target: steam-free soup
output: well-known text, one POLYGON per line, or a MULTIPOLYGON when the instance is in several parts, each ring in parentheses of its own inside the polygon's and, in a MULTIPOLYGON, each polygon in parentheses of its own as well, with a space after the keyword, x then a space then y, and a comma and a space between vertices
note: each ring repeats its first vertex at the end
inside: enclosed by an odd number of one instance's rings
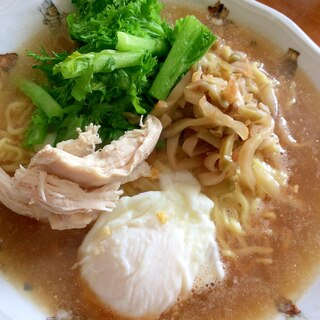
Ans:
MULTIPOLYGON (((285 298, 295 300, 315 278, 320 260, 320 220, 318 196, 320 191, 318 183, 320 176, 319 154, 320 146, 320 127, 319 94, 299 69, 293 76, 284 68, 284 53, 276 49, 267 41, 252 31, 232 23, 228 23, 222 26, 215 26, 202 15, 189 8, 167 7, 165 14, 172 19, 192 13, 198 16, 235 50, 246 52, 250 59, 262 62, 265 70, 279 81, 279 88, 277 93, 281 114, 287 121, 290 132, 280 125, 280 116, 276 120, 276 132, 280 138, 280 142, 288 156, 289 187, 281 197, 281 201, 270 200, 268 206, 274 208, 276 219, 266 221, 265 228, 269 233, 258 238, 247 239, 251 244, 267 242, 272 249, 272 263, 264 261, 257 262, 255 253, 234 259, 226 256, 222 257, 226 265, 226 278, 220 283, 213 283, 204 293, 196 294, 186 301, 175 305, 162 315, 161 319, 270 319, 270 315, 276 312, 278 303, 285 298), (294 137, 298 143, 294 143, 290 137, 294 137)), ((48 317, 53 316, 61 309, 72 313, 73 319, 118 319, 118 317, 105 312, 79 278, 78 271, 74 266, 77 261, 77 251, 89 229, 62 231, 53 231, 49 226, 15 214, 1 206, 0 221, 0 267, 11 282, 33 299, 48 309, 48 317)), ((7 81, 6 74, 2 74, 1 113, 9 103, 21 96, 11 83, 7 81)), ((10 76, 11 81, 22 74, 34 77, 36 73, 29 74, 31 61, 23 58, 22 51, 18 64, 10 76)), ((41 36, 26 46, 34 50, 34 43, 54 44, 52 49, 66 45, 66 40, 60 35, 58 41, 55 35, 51 34, 49 39, 45 39, 41 36)))

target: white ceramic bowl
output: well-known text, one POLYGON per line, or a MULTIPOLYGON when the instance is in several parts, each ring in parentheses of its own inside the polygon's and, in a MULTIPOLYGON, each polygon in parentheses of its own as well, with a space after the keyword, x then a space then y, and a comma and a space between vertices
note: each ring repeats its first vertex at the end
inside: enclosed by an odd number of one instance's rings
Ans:
MULTIPOLYGON (((279 48, 285 52, 290 47, 300 52, 299 61, 299 67, 303 69, 317 88, 320 90, 320 48, 292 21, 280 13, 266 6, 252 0, 221 0, 230 10, 230 19, 242 25, 248 26, 268 39, 279 48)), ((43 15, 40 10, 42 2, 49 0, 0 0, 0 53, 12 52, 18 48, 31 36, 40 29, 45 27, 43 24, 43 15)), ((12 287, 0 273, 0 320, 46 320, 45 311, 39 309, 34 305, 20 292, 12 287)), ((320 320, 320 281, 317 281, 303 296, 298 303, 299 306, 308 320, 320 320)), ((205 8, 215 2, 211 0, 166 0, 166 2, 179 2, 205 8)), ((69 0, 57 0, 53 2, 57 5, 60 12, 66 12, 70 11, 72 7, 69 0)), ((282 319, 280 315, 275 319, 282 319)))

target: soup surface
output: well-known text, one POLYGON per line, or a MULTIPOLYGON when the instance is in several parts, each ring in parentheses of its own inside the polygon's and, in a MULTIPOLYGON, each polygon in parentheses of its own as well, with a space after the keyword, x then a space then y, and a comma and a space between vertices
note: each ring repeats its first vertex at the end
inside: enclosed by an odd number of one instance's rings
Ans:
MULTIPOLYGON (((283 54, 259 35, 232 23, 228 23, 222 26, 215 26, 202 14, 189 8, 175 7, 167 7, 164 14, 171 20, 191 13, 199 17, 218 35, 235 50, 246 52, 250 59, 262 62, 266 71, 280 82, 278 97, 282 115, 287 120, 291 134, 300 144, 288 143, 281 129, 278 133, 282 147, 288 152, 289 188, 280 201, 272 202, 277 218, 272 224, 272 236, 270 245, 273 249, 273 264, 258 264, 249 256, 232 261, 226 258, 227 275, 223 283, 217 283, 201 294, 196 294, 188 300, 173 307, 162 315, 162 319, 270 319, 270 315, 276 313, 276 305, 283 297, 295 300, 308 285, 314 280, 320 260, 320 227, 319 192, 320 166, 319 162, 320 144, 320 110, 319 106, 320 96, 299 69, 292 78, 284 73, 283 54), (290 104, 292 96, 296 96, 296 103, 290 104)), ((77 260, 77 250, 88 230, 55 231, 45 224, 14 214, 4 207, 0 209, 0 269, 19 289, 48 309, 48 317, 53 316, 60 310, 71 311, 73 319, 83 320, 116 319, 117 317, 104 311, 90 295, 79 278, 77 268, 73 268, 77 260)), ((37 50, 41 43, 50 50, 72 45, 62 34, 58 36, 50 33, 41 35, 22 47, 37 50)), ((0 103, 0 115, 4 112, 5 106, 21 94, 9 82, 3 80, 0 103)), ((19 76, 26 75, 30 78, 37 77, 37 73, 30 73, 32 61, 25 58, 21 49, 19 63, 11 74, 11 82, 19 76)))

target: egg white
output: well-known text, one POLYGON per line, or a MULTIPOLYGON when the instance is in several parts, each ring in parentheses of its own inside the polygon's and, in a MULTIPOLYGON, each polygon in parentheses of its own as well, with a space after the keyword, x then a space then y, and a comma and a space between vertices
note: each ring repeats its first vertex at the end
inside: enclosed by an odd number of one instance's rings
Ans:
POLYGON ((82 277, 104 305, 121 315, 133 318, 156 318, 179 298, 184 298, 189 295, 197 277, 201 274, 201 284, 223 279, 224 271, 215 239, 215 227, 209 216, 214 204, 208 197, 202 194, 200 186, 196 179, 186 171, 162 175, 161 180, 162 191, 154 191, 142 193, 133 197, 123 197, 112 213, 105 213, 100 217, 84 240, 79 250, 82 277))

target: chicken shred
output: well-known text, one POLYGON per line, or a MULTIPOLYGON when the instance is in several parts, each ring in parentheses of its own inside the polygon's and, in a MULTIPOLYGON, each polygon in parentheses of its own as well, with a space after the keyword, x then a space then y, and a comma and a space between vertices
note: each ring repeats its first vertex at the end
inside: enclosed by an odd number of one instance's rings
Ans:
POLYGON ((53 229, 60 229, 83 228, 97 218, 101 212, 111 211, 116 205, 122 193, 120 189, 121 184, 135 180, 142 176, 151 176, 151 169, 145 160, 153 150, 159 138, 162 128, 160 121, 150 114, 141 128, 126 132, 122 137, 101 149, 96 151, 96 145, 102 143, 98 134, 99 126, 90 125, 85 128, 85 132, 78 131, 79 135, 78 139, 65 141, 54 147, 47 145, 35 155, 27 168, 20 167, 11 178, 5 171, 0 168, 0 201, 14 212, 39 220, 48 221, 53 229))
MULTIPOLYGON (((146 123, 139 129, 132 130, 127 132, 121 137, 98 151, 88 153, 80 157, 74 154, 79 154, 78 142, 71 143, 62 145, 63 150, 59 144, 56 149, 48 145, 36 154, 32 159, 29 168, 38 167, 50 173, 63 178, 71 180, 86 188, 97 187, 110 183, 115 180, 128 181, 127 177, 133 172, 135 168, 147 158, 154 148, 156 142, 158 141, 162 126, 159 120, 155 116, 150 116, 146 119, 146 123), (65 151, 67 146, 72 153, 65 151)), ((91 145, 88 140, 83 143, 85 150, 91 145)), ((91 127, 87 128, 95 135, 95 130, 91 127)), ((83 138, 82 134, 78 140, 83 138)), ((147 172, 148 176, 151 173, 147 172)))

